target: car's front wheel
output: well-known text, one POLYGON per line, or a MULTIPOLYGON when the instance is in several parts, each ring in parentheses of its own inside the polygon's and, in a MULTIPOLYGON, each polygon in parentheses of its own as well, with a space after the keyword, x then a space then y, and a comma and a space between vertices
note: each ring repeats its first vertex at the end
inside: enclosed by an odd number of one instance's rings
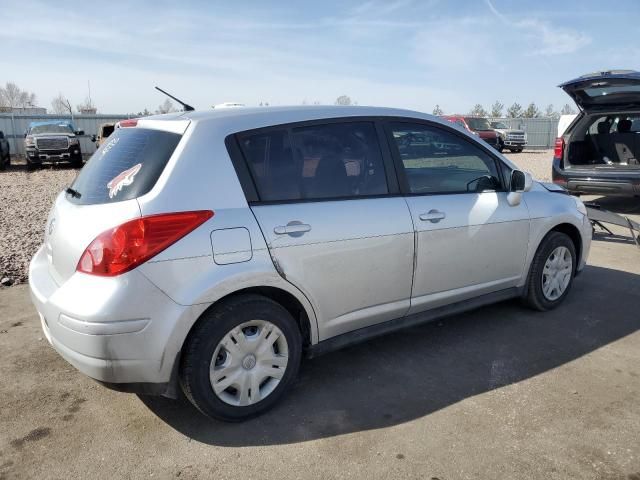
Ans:
POLYGON ((240 421, 262 413, 273 406, 283 395, 296 377, 300 362, 302 344, 300 331, 295 321, 287 310, 279 304, 263 296, 250 294, 229 298, 205 313, 187 339, 180 367, 180 382, 185 395, 205 415, 225 421, 240 421))
POLYGON ((524 297, 525 303, 532 308, 542 311, 553 309, 562 302, 570 290, 576 270, 576 251, 573 242, 569 236, 561 232, 553 231, 546 236, 541 243, 532 261, 524 297))

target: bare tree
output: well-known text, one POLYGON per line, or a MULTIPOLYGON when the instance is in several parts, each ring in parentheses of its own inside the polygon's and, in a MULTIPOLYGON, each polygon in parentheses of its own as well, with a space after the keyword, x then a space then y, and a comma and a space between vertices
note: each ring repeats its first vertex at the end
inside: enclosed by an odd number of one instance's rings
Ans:
POLYGON ((441 107, 437 104, 436 104, 432 112, 432 114, 436 116, 440 116, 444 114, 444 112, 441 107))
POLYGON ((522 109, 521 105, 516 102, 514 102, 507 110, 507 117, 512 118, 517 118, 521 117, 523 112, 522 109))
POLYGON ((473 108, 469 113, 469 115, 473 116, 484 117, 488 116, 488 114, 481 104, 476 104, 473 108))
POLYGON ((35 105, 36 101, 36 95, 31 92, 21 90, 15 83, 7 82, 5 86, 0 88, 0 106, 11 110, 12 109, 18 107, 26 108, 35 105))
POLYGON ((84 102, 81 104, 77 105, 77 109, 78 113, 90 113, 94 114, 97 113, 97 109, 89 97, 86 97, 84 102))
POLYGON ((526 118, 536 118, 540 117, 540 111, 533 101, 531 102, 523 113, 522 116, 526 118))
POLYGON ((52 101, 51 103, 54 114, 63 114, 68 113, 71 115, 73 114, 73 110, 69 101, 61 92, 52 101))
POLYGON ((558 119, 560 114, 555 110, 553 104, 550 104, 546 107, 544 115, 549 118, 558 119))
POLYGON ((568 104, 565 104, 562 108, 560 113, 563 115, 575 114, 576 113, 574 109, 568 104))
POLYGON ((175 112, 177 111, 172 102, 167 98, 158 108, 155 113, 159 114, 163 114, 175 112))
POLYGON ((496 100, 492 106, 491 109, 491 117, 497 118, 502 117, 504 106, 501 102, 496 100))
POLYGON ((336 105, 348 106, 353 104, 351 103, 353 103, 350 97, 346 95, 341 95, 336 99, 335 104, 336 105))

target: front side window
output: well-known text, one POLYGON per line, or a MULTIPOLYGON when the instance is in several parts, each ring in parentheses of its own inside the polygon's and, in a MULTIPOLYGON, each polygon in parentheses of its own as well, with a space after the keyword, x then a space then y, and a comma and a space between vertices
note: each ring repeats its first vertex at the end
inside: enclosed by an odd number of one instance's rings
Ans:
POLYGON ((261 201, 286 201, 339 198, 354 198, 386 194, 388 191, 382 157, 374 125, 368 122, 350 122, 268 130, 264 132, 240 134, 239 141, 261 201))
POLYGON ((391 125, 392 136, 406 175, 409 192, 417 194, 454 193, 465 193, 500 190, 501 186, 495 160, 479 147, 449 131, 421 124, 397 123, 391 125))

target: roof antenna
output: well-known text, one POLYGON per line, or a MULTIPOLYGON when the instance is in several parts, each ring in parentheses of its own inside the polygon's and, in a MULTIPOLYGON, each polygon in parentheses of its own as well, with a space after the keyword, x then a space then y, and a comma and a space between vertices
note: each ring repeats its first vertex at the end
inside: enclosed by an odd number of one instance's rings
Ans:
POLYGON ((166 95, 177 102, 183 106, 183 110, 186 111, 194 111, 195 109, 191 106, 175 97, 157 86, 155 86, 155 89, 166 95))

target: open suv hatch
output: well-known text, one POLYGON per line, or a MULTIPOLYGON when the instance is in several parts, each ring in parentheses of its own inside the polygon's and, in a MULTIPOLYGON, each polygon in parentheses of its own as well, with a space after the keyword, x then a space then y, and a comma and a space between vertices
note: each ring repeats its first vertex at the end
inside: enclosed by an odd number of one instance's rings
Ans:
POLYGON ((562 136, 556 140, 552 174, 554 183, 564 186, 573 193, 582 193, 629 196, 640 195, 640 72, 625 70, 618 70, 585 75, 560 85, 563 90, 572 97, 581 111, 562 136))

